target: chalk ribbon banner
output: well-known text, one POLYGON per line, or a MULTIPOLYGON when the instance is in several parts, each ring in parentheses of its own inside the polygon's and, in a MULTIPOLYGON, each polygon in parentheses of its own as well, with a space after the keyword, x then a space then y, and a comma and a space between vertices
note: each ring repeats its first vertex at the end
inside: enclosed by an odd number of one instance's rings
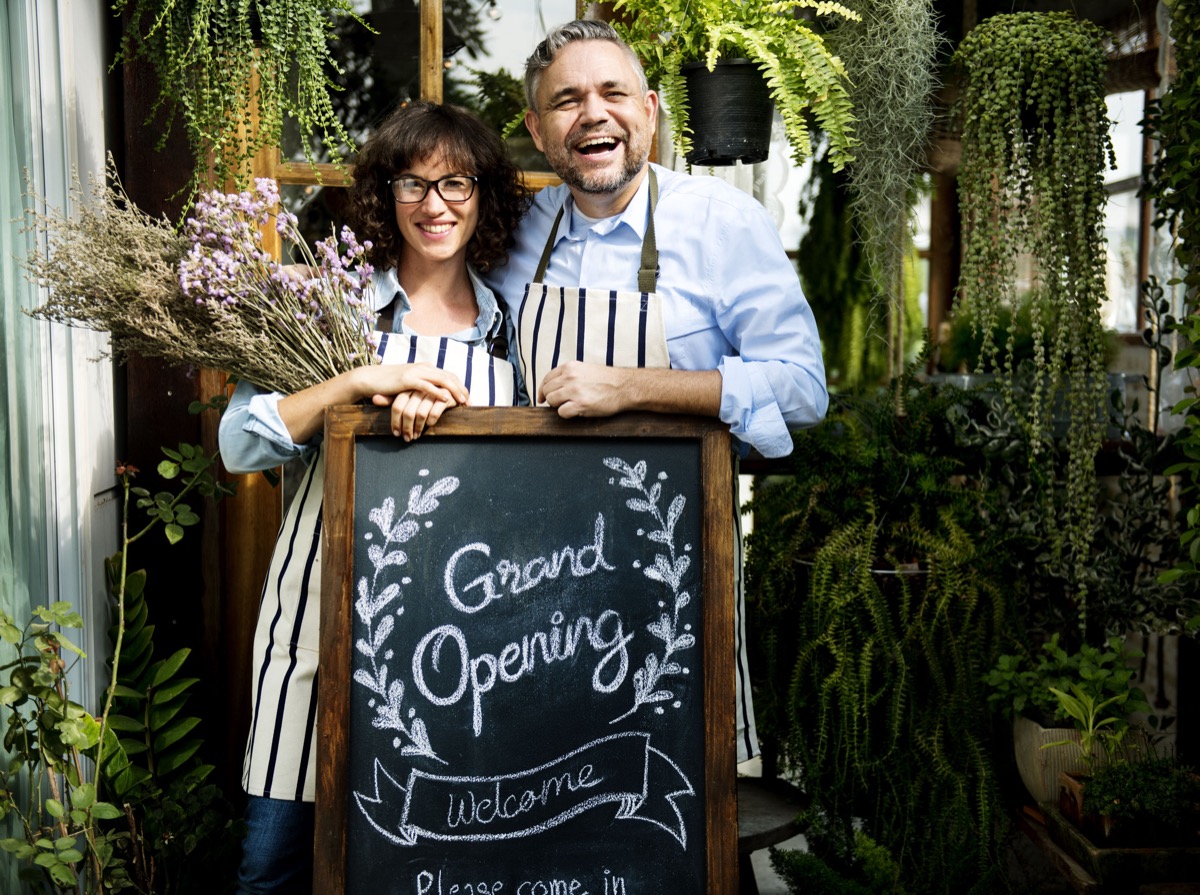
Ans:
POLYGON ((313 891, 342 895, 369 878, 398 893, 412 891, 412 868, 420 865, 423 878, 487 870, 514 892, 535 855, 541 869, 591 881, 592 892, 733 895, 738 889, 735 729, 733 463, 728 427, 708 418, 646 414, 563 421, 549 408, 454 408, 412 448, 390 435, 390 408, 329 407, 325 419, 321 651, 316 740, 317 795, 313 891), (560 675, 588 649, 597 666, 578 688, 555 685, 555 743, 533 741, 523 762, 520 748, 491 753, 477 745, 517 704, 500 711, 501 687, 545 686, 519 664, 515 635, 494 625, 550 591, 555 593, 536 610, 553 625, 538 667, 560 675), (460 535, 483 518, 502 526, 509 552, 467 542, 458 553, 464 582, 491 563, 497 570, 462 586, 418 574, 413 552, 460 535), (396 645, 431 600, 453 603, 459 622, 429 655, 396 645), (521 480, 527 514, 557 502, 543 529, 573 549, 549 555, 540 541, 522 553, 534 516, 513 516, 512 492, 491 487, 495 479, 521 480), (604 574, 606 599, 629 602, 603 613, 586 591, 604 574), (467 639, 496 637, 495 655, 480 654, 467 666, 467 639), (381 735, 398 730, 394 746, 356 747, 381 735), (368 553, 376 573, 369 586, 357 563, 368 553), (474 731, 465 686, 473 673, 474 731), (394 597, 398 586, 412 595, 406 609, 394 597), (466 473, 440 468, 451 454, 466 473), (413 468, 426 480, 412 488, 413 468))
POLYGON ((355 800, 377 831, 398 845, 414 845, 420 838, 444 841, 490 841, 534 836, 591 809, 615 804, 617 819, 649 822, 667 831, 686 848, 686 829, 675 800, 696 795, 690 782, 671 758, 651 746, 649 734, 628 732, 599 739, 551 763, 519 773, 486 777, 456 777, 411 770, 404 786, 375 759, 375 792, 370 796, 355 791, 355 800), (455 805, 457 810, 449 814, 440 806, 455 805))

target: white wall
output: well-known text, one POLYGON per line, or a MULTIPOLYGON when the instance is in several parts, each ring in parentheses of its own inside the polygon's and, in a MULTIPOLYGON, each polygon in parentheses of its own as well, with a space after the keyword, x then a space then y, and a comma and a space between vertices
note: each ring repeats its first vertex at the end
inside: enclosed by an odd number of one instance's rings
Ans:
MULTIPOLYGON (((111 361, 100 359, 107 343, 106 337, 84 330, 44 322, 35 329, 36 341, 24 363, 35 365, 41 379, 41 431, 14 433, 24 438, 29 452, 39 452, 46 474, 44 546, 50 593, 30 595, 35 603, 66 599, 76 605, 87 623, 81 644, 91 659, 72 683, 72 695, 85 705, 95 706, 102 685, 106 647, 107 607, 104 590, 103 559, 117 549, 117 506, 115 484, 113 377, 111 361)), ((23 40, 26 50, 28 117, 32 124, 30 170, 34 191, 46 198, 52 207, 69 208, 73 170, 84 184, 104 173, 104 83, 109 62, 104 56, 103 36, 109 9, 102 0, 25 3, 24 34, 10 33, 10 40, 23 40)), ((22 304, 39 300, 32 291, 22 304)))

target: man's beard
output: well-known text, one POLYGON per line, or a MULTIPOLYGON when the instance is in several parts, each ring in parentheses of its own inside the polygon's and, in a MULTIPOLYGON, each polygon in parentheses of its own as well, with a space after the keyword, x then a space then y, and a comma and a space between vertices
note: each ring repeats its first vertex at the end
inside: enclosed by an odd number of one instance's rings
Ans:
POLYGON ((584 193, 593 194, 617 193, 632 181, 644 167, 649 157, 649 139, 639 141, 641 145, 632 143, 627 139, 623 140, 624 149, 624 161, 619 169, 585 173, 573 151, 564 147, 554 152, 547 152, 546 156, 553 170, 568 186, 573 187, 584 193))

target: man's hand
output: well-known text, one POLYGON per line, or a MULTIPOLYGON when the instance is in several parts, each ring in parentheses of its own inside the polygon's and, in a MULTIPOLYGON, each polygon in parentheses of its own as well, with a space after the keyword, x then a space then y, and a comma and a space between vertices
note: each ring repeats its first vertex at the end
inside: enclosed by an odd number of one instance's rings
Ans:
POLYGON ((557 410, 561 418, 570 418, 580 416, 601 417, 613 415, 629 408, 627 390, 629 369, 612 367, 575 361, 571 361, 552 370, 544 377, 537 396, 538 402, 544 401, 557 410))
POLYGON ((537 399, 556 409, 561 417, 603 417, 630 410, 639 410, 663 413, 682 413, 718 417, 721 404, 721 374, 716 370, 692 371, 614 367, 571 360, 547 373, 539 387, 537 399))

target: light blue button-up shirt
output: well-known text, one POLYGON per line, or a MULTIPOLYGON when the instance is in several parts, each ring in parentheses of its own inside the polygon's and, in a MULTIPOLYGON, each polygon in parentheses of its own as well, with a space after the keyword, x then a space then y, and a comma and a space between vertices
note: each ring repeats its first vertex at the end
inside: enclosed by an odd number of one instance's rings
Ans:
MULTIPOLYGON (((728 424, 734 436, 766 457, 784 456, 792 450, 790 430, 812 425, 823 419, 829 401, 816 323, 772 220, 757 200, 715 178, 681 174, 657 166, 659 197, 655 218, 659 263, 658 287, 672 368, 686 370, 718 369, 722 376, 720 419, 728 424)), ((649 199, 647 179, 622 214, 593 222, 577 212, 566 185, 541 190, 518 231, 517 244, 506 266, 484 277, 506 304, 515 321, 527 282, 531 282, 558 208, 567 203, 544 282, 550 285, 635 291, 649 199)))
MULTIPOLYGON (((283 394, 263 391, 248 381, 240 381, 218 426, 222 462, 230 473, 247 473, 272 468, 296 457, 309 456, 321 442, 321 434, 305 444, 295 444, 278 413, 278 404, 283 394)), ((475 346, 484 345, 505 329, 506 324, 495 296, 473 270, 469 270, 479 312, 474 326, 452 335, 453 339, 475 346)), ((402 321, 412 306, 397 278, 395 268, 373 273, 370 288, 365 294, 377 313, 399 296, 393 319, 392 331, 407 332, 402 321)))

